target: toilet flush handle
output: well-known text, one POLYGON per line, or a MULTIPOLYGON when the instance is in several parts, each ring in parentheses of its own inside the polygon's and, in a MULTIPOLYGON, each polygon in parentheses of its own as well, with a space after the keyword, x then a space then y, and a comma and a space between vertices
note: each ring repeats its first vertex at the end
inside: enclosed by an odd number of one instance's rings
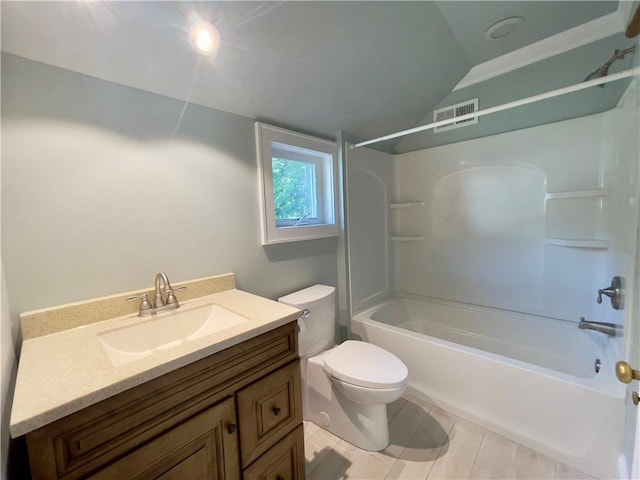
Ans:
POLYGON ((301 314, 300 318, 305 319, 307 319, 309 316, 311 312, 307 309, 304 309, 301 314))

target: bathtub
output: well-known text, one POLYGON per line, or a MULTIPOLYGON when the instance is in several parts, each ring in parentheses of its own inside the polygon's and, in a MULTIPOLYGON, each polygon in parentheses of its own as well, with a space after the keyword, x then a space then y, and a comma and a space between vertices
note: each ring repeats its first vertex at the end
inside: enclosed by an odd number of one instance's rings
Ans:
POLYGON ((613 341, 601 333, 579 330, 577 324, 524 314, 437 300, 397 297, 352 316, 351 327, 353 336, 380 346, 392 352, 407 365, 409 372, 409 391, 455 414, 598 478, 616 478, 616 463, 623 450, 624 406, 625 387, 615 379, 614 367, 616 355, 613 341))

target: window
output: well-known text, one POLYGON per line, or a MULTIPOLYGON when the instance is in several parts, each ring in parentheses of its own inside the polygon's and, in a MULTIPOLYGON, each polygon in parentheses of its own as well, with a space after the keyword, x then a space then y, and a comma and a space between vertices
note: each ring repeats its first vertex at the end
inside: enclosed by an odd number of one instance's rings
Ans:
POLYGON ((338 234, 338 226, 336 220, 334 186, 335 156, 336 147, 334 143, 256 122, 256 134, 261 210, 262 241, 263 245, 334 236, 338 234))

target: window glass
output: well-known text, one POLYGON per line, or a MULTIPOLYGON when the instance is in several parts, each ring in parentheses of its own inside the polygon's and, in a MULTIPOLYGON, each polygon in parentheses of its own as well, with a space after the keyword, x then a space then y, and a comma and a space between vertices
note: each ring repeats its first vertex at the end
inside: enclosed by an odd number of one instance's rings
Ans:
POLYGON ((278 224, 301 224, 310 222, 318 219, 317 196, 316 165, 309 162, 273 157, 272 162, 273 188, 275 215, 278 224))

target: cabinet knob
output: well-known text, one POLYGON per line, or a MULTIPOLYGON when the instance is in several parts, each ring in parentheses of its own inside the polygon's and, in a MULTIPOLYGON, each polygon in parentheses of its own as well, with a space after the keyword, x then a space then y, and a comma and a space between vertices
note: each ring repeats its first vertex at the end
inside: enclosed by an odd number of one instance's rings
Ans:
POLYGON ((275 416, 279 416, 280 412, 281 412, 281 408, 277 407, 273 407, 273 409, 272 410, 275 416))
POLYGON ((285 480, 285 478, 283 476, 279 475, 276 477, 276 480, 285 480))
POLYGON ((231 423, 227 425, 227 430, 229 434, 233 434, 237 429, 237 425, 232 423, 231 423))

